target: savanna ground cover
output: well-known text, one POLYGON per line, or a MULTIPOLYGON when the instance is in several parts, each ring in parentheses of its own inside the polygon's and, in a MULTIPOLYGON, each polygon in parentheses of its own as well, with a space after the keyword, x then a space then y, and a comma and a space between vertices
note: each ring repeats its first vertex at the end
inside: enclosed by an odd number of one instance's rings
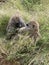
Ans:
POLYGON ((0 2, 0 65, 13 65, 11 64, 16 65, 22 65, 20 64, 25 65, 49 65, 49 0, 8 0, 4 2, 0 2), (15 13, 16 13, 16 10, 19 10, 21 15, 22 15, 23 19, 27 22, 30 21, 31 18, 33 18, 33 19, 38 21, 40 25, 40 32, 42 37, 37 43, 35 47, 34 42, 32 45, 31 41, 33 40, 30 39, 24 40, 24 37, 20 36, 19 40, 15 41, 17 40, 13 40, 5 41, 6 34, 6 30, 7 24, 9 20, 10 17, 15 13))

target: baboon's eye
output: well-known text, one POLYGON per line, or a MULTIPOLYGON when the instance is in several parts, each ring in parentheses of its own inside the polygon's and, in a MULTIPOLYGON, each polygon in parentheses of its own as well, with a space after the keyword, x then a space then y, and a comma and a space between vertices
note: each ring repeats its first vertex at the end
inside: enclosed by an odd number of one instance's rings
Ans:
POLYGON ((36 25, 33 25, 33 29, 35 26, 36 25))

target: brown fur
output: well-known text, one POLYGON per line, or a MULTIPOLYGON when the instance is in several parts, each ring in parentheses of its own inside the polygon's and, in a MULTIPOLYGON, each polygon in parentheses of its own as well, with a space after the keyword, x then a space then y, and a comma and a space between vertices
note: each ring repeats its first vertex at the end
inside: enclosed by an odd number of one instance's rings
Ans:
POLYGON ((20 28, 26 26, 23 19, 22 18, 17 12, 15 15, 11 17, 9 21, 6 29, 7 33, 7 40, 8 38, 11 39, 11 37, 17 33, 19 29, 20 28))
POLYGON ((20 28, 19 32, 22 34, 23 33, 28 32, 28 37, 27 35, 25 39, 30 37, 31 39, 33 36, 34 40, 34 43, 38 40, 36 39, 40 37, 39 27, 39 23, 35 21, 31 20, 27 25, 26 23, 26 27, 24 27, 20 28))
POLYGON ((35 21, 32 20, 28 23, 28 27, 30 28, 30 37, 33 37, 34 38, 34 42, 36 42, 37 38, 40 37, 39 28, 39 23, 35 21))

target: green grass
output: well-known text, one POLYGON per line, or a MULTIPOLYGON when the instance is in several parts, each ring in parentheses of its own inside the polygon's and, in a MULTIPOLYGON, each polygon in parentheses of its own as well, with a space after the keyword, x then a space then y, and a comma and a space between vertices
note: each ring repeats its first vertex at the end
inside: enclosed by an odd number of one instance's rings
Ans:
MULTIPOLYGON (((33 0, 23 0, 26 1, 22 3, 22 0, 21 1, 19 0, 14 1, 16 0, 11 0, 7 2, 2 4, 1 6, 0 4, 0 45, 1 49, 3 49, 6 54, 7 52, 7 60, 19 59, 20 63, 24 64, 22 65, 28 65, 33 59, 33 64, 36 65, 40 65, 38 64, 43 65, 49 65, 49 1, 47 0, 41 0, 40 4, 39 2, 38 4, 37 2, 32 4, 32 2, 33 0), (16 10, 19 10, 20 12, 20 13, 24 19, 26 23, 27 22, 31 20, 31 18, 32 18, 38 21, 40 25, 40 32, 42 37, 37 43, 35 47, 34 42, 32 45, 31 41, 33 41, 31 39, 23 40, 24 37, 20 36, 20 39, 16 41, 17 40, 13 40, 7 41, 6 42, 5 37, 7 24, 9 20, 9 19, 12 15, 16 13, 16 10), (32 1, 30 2, 28 1, 32 1)), ((2 50, 1 52, 3 52, 2 50)))
POLYGON ((1 17, 0 20, 0 36, 4 36, 6 32, 6 28, 8 23, 9 17, 6 15, 5 15, 1 17))

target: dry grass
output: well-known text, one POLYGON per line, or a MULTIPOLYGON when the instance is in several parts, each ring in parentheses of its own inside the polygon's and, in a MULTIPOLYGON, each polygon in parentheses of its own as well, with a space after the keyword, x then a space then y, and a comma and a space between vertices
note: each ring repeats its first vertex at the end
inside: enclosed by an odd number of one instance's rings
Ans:
POLYGON ((6 64, 10 65, 14 64, 12 65, 22 65, 20 64, 25 65, 49 65, 49 3, 48 5, 49 1, 47 0, 42 0, 42 2, 39 6, 39 4, 34 4, 31 11, 28 11, 25 7, 24 9, 24 5, 19 1, 21 0, 17 0, 15 1, 11 0, 11 1, 4 3, 3 2, 0 6, 0 65, 8 65, 6 64), (36 46, 35 47, 34 43, 30 43, 33 41, 30 39, 24 40, 24 37, 20 36, 19 40, 13 40, 7 41, 5 40, 5 36, 6 30, 5 32, 7 24, 7 23, 9 20, 10 16, 11 16, 15 13, 16 13, 17 8, 20 12, 20 13, 26 22, 29 22, 32 17, 33 19, 38 21, 40 25, 40 31, 42 38, 38 41, 36 46), (17 63, 19 64, 16 64, 17 63))

